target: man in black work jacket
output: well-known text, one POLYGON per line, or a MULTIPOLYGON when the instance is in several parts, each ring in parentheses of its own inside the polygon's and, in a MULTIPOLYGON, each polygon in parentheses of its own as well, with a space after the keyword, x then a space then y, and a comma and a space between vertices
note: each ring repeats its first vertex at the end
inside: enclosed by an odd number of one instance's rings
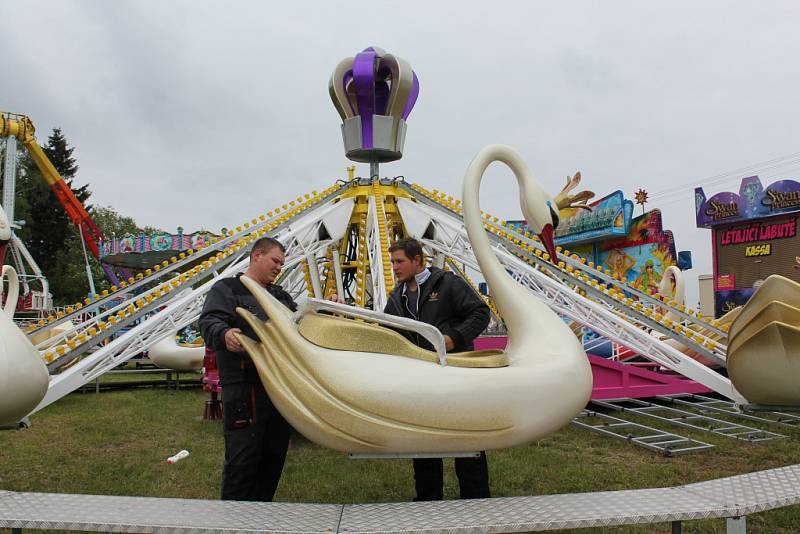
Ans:
MULTIPOLYGON (((474 350, 473 340, 488 326, 490 318, 489 308, 466 282, 456 275, 434 267, 426 268, 421 244, 413 239, 401 239, 389 248, 394 273, 398 284, 389 296, 384 312, 388 314, 407 317, 436 326, 443 335, 447 351, 454 352, 474 350)), ((461 498, 489 498, 488 466, 485 452, 481 451, 479 458, 455 458, 455 467, 459 482, 461 498)), ((438 500, 443 499, 443 462, 441 458, 413 459, 416 494, 415 501, 438 500)), ((399 331, 417 346, 432 350, 430 343, 416 333, 399 331)))
POLYGON ((284 464, 289 441, 290 426, 272 404, 260 380, 254 364, 234 334, 243 334, 255 340, 257 336, 244 319, 237 314, 236 307, 243 307, 264 321, 267 316, 248 289, 240 281, 239 276, 246 276, 258 282, 289 309, 295 311, 297 307, 291 296, 279 286, 273 284, 285 261, 285 247, 273 238, 264 237, 254 242, 250 255, 250 264, 245 274, 232 278, 224 278, 215 283, 207 295, 199 321, 199 325, 206 345, 216 350, 220 381, 222 388, 225 452, 221 494, 222 500, 271 501, 277 488, 284 464))

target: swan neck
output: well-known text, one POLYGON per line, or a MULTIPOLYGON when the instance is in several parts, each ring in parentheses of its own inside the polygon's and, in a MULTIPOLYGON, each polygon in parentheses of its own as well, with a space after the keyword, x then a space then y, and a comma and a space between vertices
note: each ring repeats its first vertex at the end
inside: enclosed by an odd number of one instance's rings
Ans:
POLYGON ((508 317, 509 307, 519 286, 508 274, 495 255, 483 225, 479 201, 480 186, 485 170, 492 161, 498 160, 502 161, 511 167, 519 184, 520 179, 514 165, 497 154, 490 152, 486 154, 482 151, 470 165, 465 176, 463 194, 463 205, 464 221, 468 236, 481 271, 489 286, 496 305, 501 316, 508 317))
POLYGON ((5 304, 1 303, 3 311, 10 319, 13 319, 19 295, 19 285, 17 273, 13 267, 9 265, 4 265, 2 268, 2 274, 0 277, 0 284, 2 283, 2 279, 8 276, 8 290, 5 295, 5 304))

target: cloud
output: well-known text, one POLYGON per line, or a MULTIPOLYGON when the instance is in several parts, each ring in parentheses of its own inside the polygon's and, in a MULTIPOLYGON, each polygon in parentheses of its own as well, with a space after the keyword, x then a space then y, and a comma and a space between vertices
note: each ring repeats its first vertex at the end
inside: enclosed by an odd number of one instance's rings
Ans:
MULTIPOLYGON (((404 160, 383 166, 383 172, 457 194, 464 169, 475 152, 486 143, 505 142, 520 150, 548 189, 556 193, 566 175, 581 169, 586 185, 601 194, 620 188, 628 195, 641 186, 652 193, 797 150, 795 130, 800 114, 796 101, 800 75, 794 66, 800 41, 794 25, 800 10, 790 1, 751 6, 725 3, 672 3, 667 7, 585 2, 558 5, 523 2, 484 3, 386 2, 313 3, 104 1, 32 2, 3 3, 0 66, 3 77, 2 108, 31 115, 43 141, 52 127, 59 126, 75 148, 81 169, 77 183, 91 183, 94 204, 110 205, 144 225, 185 229, 232 227, 312 189, 322 189, 346 174, 338 118, 327 96, 327 80, 337 61, 374 43, 409 60, 421 79, 421 96, 410 120, 404 160)), ((666 227, 674 230, 678 249, 694 249, 696 272, 710 272, 710 233, 693 228, 691 186, 686 186, 686 200, 663 205, 666 227)), ((484 208, 506 219, 519 216, 512 178, 499 167, 491 170, 483 191, 484 208)))

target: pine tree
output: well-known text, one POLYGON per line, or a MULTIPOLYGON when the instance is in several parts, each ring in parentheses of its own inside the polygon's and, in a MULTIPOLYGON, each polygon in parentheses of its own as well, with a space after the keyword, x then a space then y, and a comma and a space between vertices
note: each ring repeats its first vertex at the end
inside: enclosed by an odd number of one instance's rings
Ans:
MULTIPOLYGON (((16 218, 25 221, 25 225, 17 232, 50 283, 50 290, 58 302, 61 295, 86 294, 88 286, 84 275, 82 280, 73 272, 75 268, 69 264, 76 259, 71 249, 77 243, 80 250, 80 242, 76 227, 68 217, 63 207, 52 192, 33 161, 27 153, 23 153, 19 163, 20 170, 17 187, 16 218)), ((43 150, 65 182, 73 191, 78 200, 85 204, 91 194, 87 185, 76 188, 71 188, 79 167, 73 155, 74 147, 70 147, 60 129, 55 128, 43 150)), ((85 263, 79 255, 81 266, 85 263)))
MULTIPOLYGON (((25 221, 24 226, 16 233, 24 243, 48 280, 55 306, 65 305, 83 300, 89 291, 83 250, 78 230, 46 183, 35 164, 27 153, 20 154, 15 219, 25 221)), ((111 207, 94 208, 85 204, 91 195, 87 185, 76 188, 72 188, 72 182, 77 175, 78 165, 73 155, 74 147, 70 147, 60 129, 55 129, 43 149, 58 172, 77 197, 84 205, 97 225, 105 235, 147 232, 155 232, 152 228, 140 229, 132 218, 120 215, 111 207)), ((97 292, 110 286, 100 265, 87 249, 87 253, 97 292)))

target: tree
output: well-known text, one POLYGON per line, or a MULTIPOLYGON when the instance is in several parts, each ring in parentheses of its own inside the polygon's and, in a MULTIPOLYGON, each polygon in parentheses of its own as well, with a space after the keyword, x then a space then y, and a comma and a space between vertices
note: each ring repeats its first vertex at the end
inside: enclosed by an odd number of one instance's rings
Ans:
MULTIPOLYGON (((25 225, 17 233, 37 262, 44 273, 54 272, 63 261, 59 256, 74 225, 67 215, 63 207, 52 192, 33 161, 25 152, 20 159, 20 170, 17 187, 17 201, 16 218, 25 221, 25 225)), ((61 176, 80 202, 85 204, 91 194, 87 185, 72 189, 72 183, 78 171, 78 166, 73 155, 74 147, 70 147, 60 129, 55 128, 43 150, 61 176)))
MULTIPOLYGON (((22 152, 19 159, 15 219, 24 221, 24 226, 16 233, 26 246, 48 280, 55 306, 69 304, 82 300, 88 295, 90 289, 87 278, 86 267, 87 257, 97 292, 110 286, 98 261, 87 248, 85 256, 79 231, 48 186, 29 154, 22 152)), ((46 154, 67 185, 71 187, 77 199, 84 205, 97 226, 107 236, 156 232, 153 228, 140 228, 132 218, 120 214, 110 207, 87 207, 86 202, 91 195, 89 184, 73 189, 72 184, 79 168, 73 155, 74 147, 70 147, 60 129, 56 128, 43 148, 46 154)))
MULTIPOLYGON (((77 228, 72 224, 69 228, 67 237, 59 254, 62 259, 51 271, 45 273, 51 283, 54 304, 58 305, 69 304, 82 300, 88 295, 90 290, 86 270, 86 263, 88 259, 96 291, 100 292, 104 289, 108 289, 110 285, 99 262, 87 248, 85 254, 77 228)), ((126 233, 139 234, 141 230, 132 218, 124 216, 118 213, 111 207, 96 207, 91 210, 90 214, 95 223, 105 235, 109 237, 113 234, 121 235, 126 233)))
POLYGON ((127 233, 136 235, 144 230, 138 227, 134 219, 130 217, 119 214, 111 206, 101 207, 92 208, 92 210, 90 214, 95 223, 107 238, 111 238, 112 235, 121 236, 127 233))

